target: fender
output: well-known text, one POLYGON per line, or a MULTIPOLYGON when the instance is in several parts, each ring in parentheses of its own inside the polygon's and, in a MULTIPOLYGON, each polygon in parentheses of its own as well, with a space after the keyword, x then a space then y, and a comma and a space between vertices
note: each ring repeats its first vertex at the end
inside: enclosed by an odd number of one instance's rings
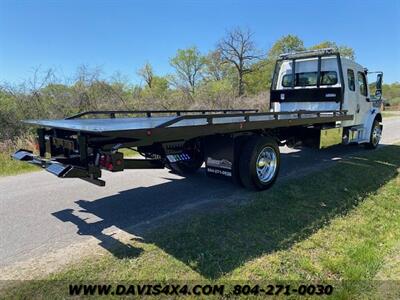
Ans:
POLYGON ((381 124, 382 120, 382 116, 379 109, 373 108, 366 114, 366 115, 364 118, 364 123, 363 121, 364 127, 364 138, 365 140, 369 140, 371 132, 372 125, 375 120, 378 120, 381 124))

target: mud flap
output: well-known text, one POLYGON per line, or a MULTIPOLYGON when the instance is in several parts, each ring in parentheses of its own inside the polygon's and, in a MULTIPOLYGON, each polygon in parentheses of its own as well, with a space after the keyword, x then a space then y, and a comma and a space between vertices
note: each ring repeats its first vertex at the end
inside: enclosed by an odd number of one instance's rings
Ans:
POLYGON ((207 137, 205 141, 207 145, 205 148, 205 153, 206 173, 208 176, 221 178, 222 179, 226 179, 235 183, 239 183, 238 160, 240 152, 240 146, 242 142, 240 138, 235 138, 231 136, 217 136, 213 137, 207 137))

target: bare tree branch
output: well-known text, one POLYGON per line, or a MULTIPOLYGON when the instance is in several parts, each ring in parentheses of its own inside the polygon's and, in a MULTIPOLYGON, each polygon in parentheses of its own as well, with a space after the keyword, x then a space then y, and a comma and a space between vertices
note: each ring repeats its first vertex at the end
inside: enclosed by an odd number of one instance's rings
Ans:
POLYGON ((227 35, 219 42, 217 47, 219 52, 221 56, 224 61, 233 65, 237 71, 238 75, 238 93, 241 97, 244 93, 244 75, 252 72, 251 64, 256 61, 263 57, 259 55, 253 40, 253 33, 249 30, 245 30, 237 28, 227 33, 227 35))
POLYGON ((153 68, 152 68, 151 64, 147 62, 144 66, 137 71, 137 73, 146 83, 149 88, 152 88, 152 84, 154 76, 153 68))

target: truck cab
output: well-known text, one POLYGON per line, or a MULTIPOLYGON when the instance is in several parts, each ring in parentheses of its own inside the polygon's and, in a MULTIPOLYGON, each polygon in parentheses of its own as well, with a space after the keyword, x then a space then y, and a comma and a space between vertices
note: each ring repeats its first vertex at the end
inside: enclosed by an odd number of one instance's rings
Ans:
MULTIPOLYGON (((288 111, 312 111, 345 110, 348 114, 353 115, 353 120, 343 121, 336 125, 343 128, 343 143, 366 143, 370 141, 371 131, 375 121, 381 123, 382 119, 380 112, 382 77, 382 72, 372 72, 377 74, 375 95, 370 94, 367 76, 368 71, 359 64, 349 59, 341 57, 339 53, 330 48, 311 51, 305 51, 281 55, 276 64, 271 87, 271 111, 277 112, 288 111)), ((381 124, 378 129, 382 130, 381 124)))

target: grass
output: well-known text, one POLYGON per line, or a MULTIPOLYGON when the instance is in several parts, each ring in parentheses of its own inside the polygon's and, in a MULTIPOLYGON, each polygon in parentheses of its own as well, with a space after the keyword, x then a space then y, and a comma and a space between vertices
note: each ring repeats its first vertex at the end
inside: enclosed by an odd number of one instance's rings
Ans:
MULTIPOLYGON (((192 280, 231 284, 239 282, 274 282, 293 281, 305 283, 316 282, 330 282, 335 286, 334 299, 376 298, 397 299, 400 285, 382 288, 382 283, 395 284, 400 280, 399 264, 400 234, 400 145, 393 145, 343 160, 328 169, 314 173, 302 178, 276 185, 268 191, 247 195, 251 198, 240 204, 226 204, 223 209, 205 211, 190 218, 179 218, 142 235, 143 240, 134 239, 110 251, 110 255, 93 257, 47 277, 48 281, 32 282, 21 285, 15 290, 9 290, 9 295, 22 298, 34 295, 46 295, 56 299, 65 297, 67 282, 89 281, 104 282, 145 281, 170 283, 178 280, 187 282, 192 280), (64 287, 56 286, 53 282, 64 282, 64 287)), ((126 229, 130 233, 135 234, 134 230, 126 229)))
POLYGON ((382 111, 382 114, 384 118, 391 118, 400 117, 400 111, 382 111))
POLYGON ((137 157, 141 155, 137 152, 131 149, 127 148, 122 148, 124 149, 120 149, 119 152, 122 152, 126 158, 133 157, 137 157))
POLYGON ((4 152, 0 153, 0 177, 2 176, 6 176, 15 175, 28 172, 37 171, 41 170, 41 168, 27 163, 13 160, 8 153, 2 153, 4 152))

